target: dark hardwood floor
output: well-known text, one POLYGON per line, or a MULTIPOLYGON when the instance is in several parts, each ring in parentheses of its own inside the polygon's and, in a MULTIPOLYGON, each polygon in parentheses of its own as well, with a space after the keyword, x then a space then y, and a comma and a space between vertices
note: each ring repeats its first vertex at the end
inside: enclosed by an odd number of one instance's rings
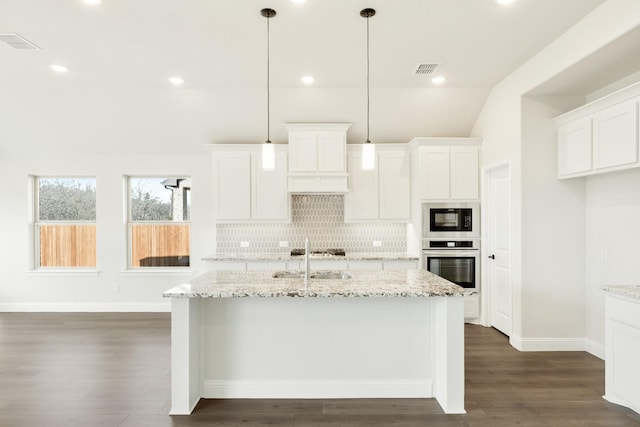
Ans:
POLYGON ((578 352, 546 353, 520 353, 508 345, 507 338, 493 329, 466 325, 466 415, 445 415, 433 399, 241 400, 202 400, 192 416, 168 416, 170 392, 170 314, 128 313, 91 314, 79 313, 0 313, 0 427, 48 427, 103 426, 107 427, 224 426, 394 426, 398 427, 421 426, 473 427, 516 426, 640 426, 640 415, 604 400, 604 363, 590 354, 578 352))

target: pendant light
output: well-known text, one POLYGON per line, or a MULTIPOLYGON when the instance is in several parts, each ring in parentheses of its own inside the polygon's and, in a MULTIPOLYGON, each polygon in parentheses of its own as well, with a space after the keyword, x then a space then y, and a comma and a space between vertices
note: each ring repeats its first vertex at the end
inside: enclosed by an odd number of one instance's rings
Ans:
POLYGON ((270 19, 276 15, 276 11, 269 8, 265 8, 261 10, 261 15, 266 18, 267 24, 267 139, 262 145, 262 168, 265 170, 273 170, 275 167, 275 150, 270 138, 270 61, 269 63, 270 55, 270 29, 269 25, 270 19))
POLYGON ((374 16, 376 12, 373 8, 367 8, 360 11, 360 16, 366 18, 366 47, 367 81, 367 133, 366 140, 362 147, 362 170, 373 170, 375 167, 375 145, 371 143, 369 136, 370 120, 369 115, 370 117, 370 78, 369 55, 369 18, 374 16))

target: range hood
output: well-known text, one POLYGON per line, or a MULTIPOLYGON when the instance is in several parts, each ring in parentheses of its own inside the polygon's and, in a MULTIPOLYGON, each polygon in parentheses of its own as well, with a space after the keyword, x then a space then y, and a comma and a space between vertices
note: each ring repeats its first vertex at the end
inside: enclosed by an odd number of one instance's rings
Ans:
POLYGON ((343 194, 348 192, 348 179, 346 155, 346 132, 352 123, 289 123, 285 125, 289 132, 289 168, 287 189, 289 193, 300 194, 343 194))

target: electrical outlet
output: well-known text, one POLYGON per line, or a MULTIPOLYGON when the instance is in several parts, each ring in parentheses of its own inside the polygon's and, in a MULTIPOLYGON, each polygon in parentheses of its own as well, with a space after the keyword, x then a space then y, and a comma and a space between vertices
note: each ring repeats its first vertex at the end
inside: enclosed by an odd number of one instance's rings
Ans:
POLYGON ((114 283, 113 286, 113 291, 117 293, 118 291, 119 293, 119 285, 118 283, 114 283))
POLYGON ((382 241, 373 241, 373 247, 382 247, 382 241))
POLYGON ((244 248, 248 248, 250 246, 250 242, 248 241, 241 241, 240 243, 240 247, 244 248))
POLYGON ((289 242, 287 241, 279 241, 279 247, 284 248, 290 247, 289 246, 289 242))

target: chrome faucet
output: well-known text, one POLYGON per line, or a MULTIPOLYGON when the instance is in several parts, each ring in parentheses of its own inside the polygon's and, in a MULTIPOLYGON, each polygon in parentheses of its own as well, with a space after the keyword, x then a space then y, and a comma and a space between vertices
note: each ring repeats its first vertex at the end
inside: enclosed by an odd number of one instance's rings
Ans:
POLYGON ((307 291, 309 279, 310 279, 310 245, 309 238, 305 238, 304 246, 305 252, 304 251, 305 256, 304 261, 305 266, 304 269, 304 278, 305 292, 307 291))

